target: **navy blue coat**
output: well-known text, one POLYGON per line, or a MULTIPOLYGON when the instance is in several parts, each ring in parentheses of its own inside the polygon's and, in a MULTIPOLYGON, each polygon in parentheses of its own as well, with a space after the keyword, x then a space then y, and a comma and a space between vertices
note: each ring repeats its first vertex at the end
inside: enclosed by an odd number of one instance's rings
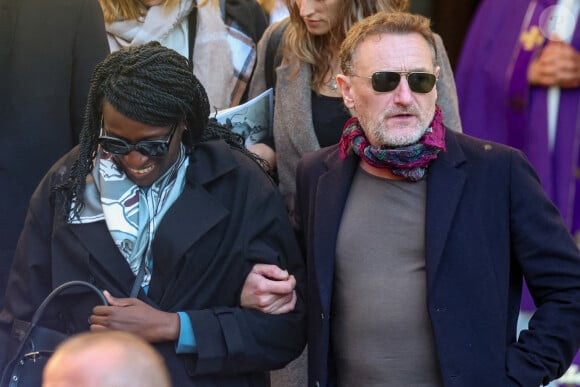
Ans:
MULTIPOLYGON (((276 187, 256 163, 236 151, 229 151, 225 143, 213 141, 198 146, 190 158, 184 190, 162 219, 153 241, 153 271, 148 294, 140 293, 138 298, 160 310, 171 312, 186 311, 191 319, 197 346, 197 353, 177 355, 174 342, 155 343, 171 372, 173 386, 231 386, 242 387, 267 385, 267 370, 282 367, 302 352, 306 339, 304 292, 305 288, 304 263, 283 203, 276 187), (296 308, 292 313, 273 315, 240 307, 240 295, 245 279, 255 263, 270 263, 285 268, 296 276, 298 297, 296 308)), ((5 308, 0 315, 0 354, 0 369, 11 340, 8 336, 14 318, 29 321, 34 311, 53 288, 69 280, 85 280, 111 292, 114 297, 128 297, 136 277, 112 239, 104 221, 84 224, 64 223, 56 201, 51 199, 50 188, 56 183, 61 182, 77 153, 77 147, 51 168, 33 196, 8 282, 5 308)), ((91 300, 81 294, 72 294, 56 304, 42 324, 71 333, 86 330, 91 300)))
MULTIPOLYGON (((561 375, 568 367, 580 344, 580 254, 554 206, 546 197, 532 168, 521 153, 508 147, 448 131, 446 135, 447 149, 431 165, 428 172, 425 240, 427 283, 427 307, 433 328, 444 386, 486 387, 493 386, 538 386, 561 375), (522 275, 526 279, 538 308, 527 329, 516 342, 516 323, 521 297, 522 275)), ((299 164, 297 175, 297 207, 305 241, 308 276, 308 314, 309 386, 335 386, 335 377, 332 355, 329 348, 331 306, 336 239, 342 213, 359 159, 354 155, 340 161, 337 148, 333 146, 308 155, 299 164)))

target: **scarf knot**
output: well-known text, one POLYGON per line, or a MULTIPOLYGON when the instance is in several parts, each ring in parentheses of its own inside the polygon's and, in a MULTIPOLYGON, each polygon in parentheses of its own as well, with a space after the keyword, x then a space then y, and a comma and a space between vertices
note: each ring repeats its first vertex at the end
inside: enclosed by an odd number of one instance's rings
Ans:
POLYGON ((339 145, 339 151, 341 159, 346 158, 350 150, 370 165, 380 168, 386 168, 396 175, 415 182, 421 180, 426 176, 427 168, 432 160, 436 159, 441 150, 445 151, 445 128, 442 121, 442 113, 440 108, 437 104, 435 114, 430 126, 420 140, 416 143, 398 147, 378 146, 371 145, 360 125, 358 118, 354 116, 346 122, 339 145))

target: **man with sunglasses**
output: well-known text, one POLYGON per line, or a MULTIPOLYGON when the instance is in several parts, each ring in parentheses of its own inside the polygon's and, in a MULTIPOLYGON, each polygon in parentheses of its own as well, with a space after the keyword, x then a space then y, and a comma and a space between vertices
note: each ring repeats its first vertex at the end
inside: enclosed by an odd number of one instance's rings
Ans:
POLYGON ((436 101, 437 57, 428 18, 404 13, 379 13, 357 24, 349 31, 340 51, 342 73, 337 78, 344 102, 354 116, 347 122, 340 143, 306 155, 298 165, 297 178, 296 223, 303 238, 308 270, 308 332, 309 386, 462 386, 466 387, 513 386, 536 387, 559 377, 568 367, 580 343, 580 254, 554 205, 548 200, 532 168, 520 152, 499 144, 482 141, 445 129, 436 101), (516 339, 516 325, 524 276, 539 307, 528 328, 516 339))

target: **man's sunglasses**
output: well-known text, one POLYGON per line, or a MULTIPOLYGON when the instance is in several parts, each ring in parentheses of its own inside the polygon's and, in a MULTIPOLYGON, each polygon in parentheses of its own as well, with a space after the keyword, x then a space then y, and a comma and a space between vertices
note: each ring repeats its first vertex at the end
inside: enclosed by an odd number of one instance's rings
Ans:
POLYGON ((101 125, 101 133, 98 139, 98 143, 106 152, 119 155, 125 155, 135 150, 148 157, 163 157, 168 153, 170 144, 177 128, 177 124, 174 124, 170 133, 166 139, 162 140, 145 140, 132 144, 131 144, 120 138, 105 135, 103 127, 101 125))
POLYGON ((406 77, 411 91, 418 93, 429 93, 433 88, 437 79, 434 74, 426 72, 405 72, 383 71, 374 72, 370 77, 361 76, 354 74, 351 75, 353 76, 370 79, 374 90, 381 93, 390 92, 396 89, 400 82, 402 76, 406 77))

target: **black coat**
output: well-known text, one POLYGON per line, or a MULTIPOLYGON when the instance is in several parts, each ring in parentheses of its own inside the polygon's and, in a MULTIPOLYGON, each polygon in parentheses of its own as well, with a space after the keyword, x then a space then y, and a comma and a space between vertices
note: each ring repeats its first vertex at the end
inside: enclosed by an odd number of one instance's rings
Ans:
MULTIPOLYGON (((426 307, 433 327, 437 354, 444 386, 480 387, 497 386, 538 386, 556 378, 567 369, 580 344, 580 253, 553 204, 548 200, 531 166, 520 152, 501 145, 483 141, 447 130, 446 137, 447 150, 431 163, 428 173, 425 224, 425 237, 427 297, 426 307), (516 324, 524 276, 538 307, 528 330, 524 330, 516 341, 516 324)), ((308 268, 308 350, 310 386, 336 386, 336 378, 331 345, 332 300, 336 243, 340 222, 350 187, 360 159, 352 155, 341 161, 336 145, 306 155, 297 168, 297 211, 304 226, 308 268)))
MULTIPOLYGON (((190 159, 184 191, 164 216, 153 241, 153 272, 148 294, 140 293, 139 298, 158 309, 171 312, 186 311, 190 317, 197 345, 197 354, 176 355, 174 342, 155 344, 168 365, 175 386, 266 386, 266 370, 280 368, 300 354, 305 344, 304 264, 278 190, 256 163, 236 151, 231 152, 223 142, 212 142, 198 147, 190 159), (276 264, 297 276, 299 297, 295 311, 287 314, 273 315, 239 307, 241 289, 253 265, 258 262, 276 264)), ((90 281, 99 288, 109 290, 114 297, 128 297, 135 277, 113 241, 104 221, 85 224, 64 223, 50 198, 50 188, 70 166, 71 158, 76 155, 76 148, 53 167, 34 194, 9 280, 6 296, 6 308, 0 315, 0 322, 5 342, 0 336, 0 348, 8 348, 6 342, 13 318, 28 320, 43 298, 55 287, 64 282, 75 279, 90 281)), ((88 301, 80 294, 62 302, 63 307, 52 310, 46 325, 72 331, 87 330, 88 301)))

